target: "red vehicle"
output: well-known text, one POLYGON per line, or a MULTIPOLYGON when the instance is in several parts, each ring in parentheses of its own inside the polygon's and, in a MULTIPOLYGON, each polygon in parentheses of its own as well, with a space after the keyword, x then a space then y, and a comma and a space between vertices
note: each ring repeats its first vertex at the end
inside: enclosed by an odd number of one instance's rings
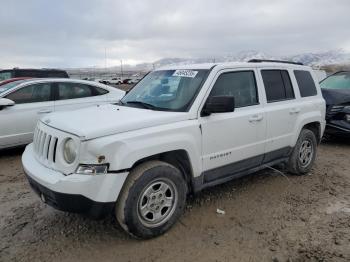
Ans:
POLYGON ((1 81, 0 82, 0 86, 4 85, 5 84, 21 80, 29 79, 32 77, 19 77, 15 78, 12 78, 1 81))

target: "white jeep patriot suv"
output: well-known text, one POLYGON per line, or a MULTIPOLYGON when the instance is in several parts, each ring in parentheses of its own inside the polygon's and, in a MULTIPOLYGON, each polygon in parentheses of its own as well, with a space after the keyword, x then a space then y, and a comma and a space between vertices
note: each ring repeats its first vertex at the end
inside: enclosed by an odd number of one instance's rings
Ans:
POLYGON ((27 146, 22 158, 24 169, 30 184, 44 202, 60 210, 72 212, 86 213, 96 217, 112 212, 120 224, 129 234, 139 238, 150 238, 162 234, 174 224, 184 210, 187 195, 276 164, 283 164, 289 172, 299 175, 307 173, 314 163, 317 149, 325 128, 325 103, 315 76, 310 68, 296 63, 256 60, 243 63, 202 64, 164 67, 151 72, 142 79, 119 103, 94 107, 68 112, 58 112, 45 116, 37 125, 33 143, 27 146))

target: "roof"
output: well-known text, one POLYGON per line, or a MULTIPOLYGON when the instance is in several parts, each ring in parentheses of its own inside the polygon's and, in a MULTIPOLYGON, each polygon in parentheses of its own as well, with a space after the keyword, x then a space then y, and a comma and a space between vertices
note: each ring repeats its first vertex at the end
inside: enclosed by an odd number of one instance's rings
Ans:
POLYGON ((35 71, 60 71, 67 72, 63 69, 49 68, 20 68, 14 67, 16 68, 4 69, 0 69, 0 73, 2 71, 14 71, 19 70, 28 71, 26 70, 35 71))
POLYGON ((234 68, 232 67, 238 68, 242 68, 246 67, 253 68, 270 67, 289 68, 310 68, 310 67, 303 65, 299 65, 286 63, 270 62, 261 62, 257 63, 251 62, 223 62, 221 63, 206 63, 196 64, 174 65, 169 65, 161 67, 156 69, 156 71, 161 70, 166 70, 195 69, 210 69, 215 66, 219 66, 223 68, 227 67, 234 68))
POLYGON ((26 79, 18 81, 18 86, 21 85, 25 85, 29 83, 36 83, 55 82, 64 82, 77 83, 93 85, 98 86, 107 86, 98 82, 85 80, 76 79, 68 78, 29 78, 31 79, 26 79))

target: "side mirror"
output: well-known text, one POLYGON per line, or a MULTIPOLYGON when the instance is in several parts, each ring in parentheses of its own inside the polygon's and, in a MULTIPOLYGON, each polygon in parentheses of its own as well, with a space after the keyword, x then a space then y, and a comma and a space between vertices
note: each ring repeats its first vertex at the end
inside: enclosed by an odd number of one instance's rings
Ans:
POLYGON ((204 107, 201 114, 203 116, 208 116, 213 113, 220 113, 233 112, 235 108, 235 101, 233 96, 214 96, 208 98, 204 107))
POLYGON ((15 105, 15 102, 9 99, 4 98, 0 98, 0 110, 6 107, 15 105))

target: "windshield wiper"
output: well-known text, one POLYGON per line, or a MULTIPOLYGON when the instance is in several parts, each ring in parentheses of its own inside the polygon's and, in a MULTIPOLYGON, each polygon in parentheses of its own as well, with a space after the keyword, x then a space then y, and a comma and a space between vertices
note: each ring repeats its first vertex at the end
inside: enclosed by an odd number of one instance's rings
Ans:
MULTIPOLYGON (((127 101, 126 104, 137 104, 142 106, 143 107, 147 109, 151 109, 152 110, 157 109, 157 107, 151 104, 140 101, 127 101)), ((124 104, 126 103, 124 102, 123 102, 124 104)))

